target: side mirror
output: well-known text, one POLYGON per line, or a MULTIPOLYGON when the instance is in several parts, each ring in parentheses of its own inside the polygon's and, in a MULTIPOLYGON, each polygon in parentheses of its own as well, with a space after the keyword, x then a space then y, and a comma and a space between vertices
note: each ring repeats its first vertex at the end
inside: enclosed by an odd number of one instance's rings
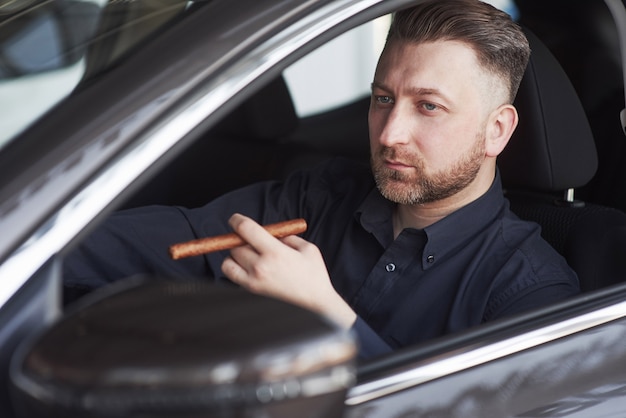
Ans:
POLYGON ((173 281, 153 278, 130 279, 88 296, 53 325, 20 346, 11 362, 12 398, 18 417, 182 417, 342 417, 345 393, 354 381, 356 345, 351 334, 317 315, 289 304, 234 288, 226 288, 199 281, 173 281))

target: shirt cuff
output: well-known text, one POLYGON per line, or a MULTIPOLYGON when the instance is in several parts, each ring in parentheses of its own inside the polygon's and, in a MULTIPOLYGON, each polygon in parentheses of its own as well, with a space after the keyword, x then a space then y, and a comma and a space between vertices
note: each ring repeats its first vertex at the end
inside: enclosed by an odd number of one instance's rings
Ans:
POLYGON ((357 318, 351 329, 356 334, 359 345, 359 360, 366 360, 378 356, 392 352, 392 348, 362 319, 357 316, 357 318))

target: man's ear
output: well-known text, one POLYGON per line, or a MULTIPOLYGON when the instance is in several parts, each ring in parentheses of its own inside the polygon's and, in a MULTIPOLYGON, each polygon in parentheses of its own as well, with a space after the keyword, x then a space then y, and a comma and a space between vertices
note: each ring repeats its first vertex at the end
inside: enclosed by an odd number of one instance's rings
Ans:
POLYGON ((486 155, 490 157, 497 157, 504 149, 518 124, 518 116, 515 106, 508 104, 502 105, 492 112, 488 120, 486 132, 486 155))

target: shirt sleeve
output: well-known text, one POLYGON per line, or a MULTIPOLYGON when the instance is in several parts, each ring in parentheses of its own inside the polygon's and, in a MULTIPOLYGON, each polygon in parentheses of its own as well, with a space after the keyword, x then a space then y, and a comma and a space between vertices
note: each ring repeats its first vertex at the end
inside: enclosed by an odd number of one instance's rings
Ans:
MULTIPOLYGON (((317 195, 309 196, 310 182, 321 177, 318 172, 308 173, 302 172, 291 175, 285 182, 271 181, 257 183, 226 194, 199 208, 186 208, 171 206, 149 206, 119 211, 109 217, 64 258, 64 290, 67 303, 95 289, 130 276, 145 274, 179 278, 201 278, 230 283, 221 272, 221 264, 227 252, 222 252, 176 260, 170 258, 168 250, 171 245, 199 238, 232 232, 227 222, 232 213, 241 213, 265 224, 298 217, 307 217, 307 213, 321 213, 316 208, 311 209, 307 206, 320 200, 317 195)), ((313 219, 312 225, 317 225, 317 220, 313 219)))
POLYGON ((361 360, 365 360, 392 352, 392 348, 362 319, 362 318, 358 317, 351 329, 357 337, 359 348, 359 357, 361 360))
POLYGON ((576 281, 563 279, 565 280, 538 284, 519 291, 508 303, 500 307, 498 311, 493 314, 490 320, 509 316, 552 305, 575 296, 580 292, 576 281))
POLYGON ((172 207, 151 206, 115 213, 97 229, 82 241, 80 245, 64 258, 64 282, 65 302, 67 303, 95 289, 127 277, 146 274, 188 278, 205 276, 212 273, 202 257, 192 257, 180 260, 171 260, 168 250, 170 245, 197 238, 180 208, 172 207))
MULTIPOLYGON (((220 271, 221 263, 227 252, 223 252, 177 260, 171 260, 168 251, 170 245, 180 242, 230 232, 227 221, 234 212, 245 214, 262 223, 271 223, 290 218, 305 217, 312 227, 306 234, 314 234, 335 208, 333 197, 328 195, 326 184, 335 182, 334 176, 340 179, 347 177, 342 171, 338 175, 322 166, 311 174, 301 173, 290 176, 285 182, 263 182, 231 192, 199 208, 190 209, 170 206, 150 206, 120 211, 112 215, 92 233, 83 240, 77 248, 64 258, 64 288, 66 304, 95 289, 124 278, 144 274, 184 279, 207 279, 230 284, 220 271)), ((366 359, 391 352, 392 348, 362 319, 358 318, 352 328, 358 340, 361 358, 366 359)), ((334 164, 334 170, 341 169, 342 165, 334 164)))

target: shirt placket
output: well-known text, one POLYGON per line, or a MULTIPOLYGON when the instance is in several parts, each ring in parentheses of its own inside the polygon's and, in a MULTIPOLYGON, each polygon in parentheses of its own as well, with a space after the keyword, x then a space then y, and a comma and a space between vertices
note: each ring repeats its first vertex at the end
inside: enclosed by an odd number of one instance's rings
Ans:
POLYGON ((357 292, 352 302, 352 305, 363 319, 367 320, 368 316, 374 312, 376 308, 384 299, 415 258, 421 258, 424 245, 425 238, 422 231, 412 230, 407 229, 402 232, 387 248, 371 271, 360 290, 357 292))

